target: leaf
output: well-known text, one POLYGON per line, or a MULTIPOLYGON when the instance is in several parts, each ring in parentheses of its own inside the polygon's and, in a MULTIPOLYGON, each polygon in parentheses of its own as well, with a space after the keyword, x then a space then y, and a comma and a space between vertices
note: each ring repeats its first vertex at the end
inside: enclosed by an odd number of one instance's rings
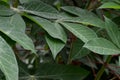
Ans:
POLYGON ((62 15, 59 13, 58 12, 56 9, 49 5, 44 3, 41 1, 31 1, 31 2, 24 4, 22 9, 19 10, 22 12, 23 12, 35 15, 41 17, 49 19, 58 19, 69 18, 65 15, 62 15), (40 6, 35 6, 38 5, 40 6))
POLYGON ((0 1, 0 16, 10 16, 14 14, 16 13, 14 11, 10 9, 9 5, 4 2, 0 1))
POLYGON ((97 36, 95 32, 91 29, 86 26, 80 24, 68 23, 61 22, 60 24, 61 24, 67 29, 71 32, 77 37, 83 41, 83 42, 87 42, 92 39, 97 38, 97 36))
POLYGON ((46 36, 45 38, 48 45, 51 51, 54 58, 55 59, 57 55, 62 49, 65 45, 66 44, 61 41, 53 38, 49 36, 46 36))
POLYGON ((35 73, 36 74, 30 75, 31 74, 27 73, 26 69, 24 70, 23 70, 22 74, 26 74, 25 75, 21 75, 20 78, 20 80, 34 80, 32 79, 37 80, 54 80, 52 79, 59 80, 82 80, 88 76, 89 72, 86 70, 80 67, 76 66, 68 65, 64 65, 56 64, 42 63, 44 64, 39 64, 39 65, 35 73))
POLYGON ((70 56, 71 61, 72 60, 79 59, 89 54, 90 51, 88 49, 84 48, 83 47, 84 43, 79 39, 77 39, 74 43, 73 41, 72 48, 70 56))
POLYGON ((109 19, 107 18, 105 18, 105 25, 107 32, 114 44, 116 44, 120 49, 120 32, 118 26, 113 22, 109 19))
POLYGON ((0 0, 7 3, 10 1, 8 0, 0 0))
POLYGON ((19 11, 24 12, 38 16, 43 18, 57 20, 55 19, 59 19, 59 20, 68 18, 68 17, 64 15, 60 15, 59 13, 55 13, 45 12, 40 12, 27 10, 23 9, 22 11, 22 9, 19 11))
POLYGON ((78 8, 80 7, 69 6, 65 6, 60 8, 67 12, 75 15, 80 17, 84 16, 88 16, 89 15, 91 17, 97 17, 98 18, 95 14, 91 12, 84 9, 78 8))
POLYGON ((88 77, 89 72, 86 70, 80 67, 76 66, 66 65, 52 64, 40 64, 39 69, 38 71, 37 69, 37 73, 36 76, 40 76, 38 78, 38 80, 40 80, 40 78, 57 79, 64 80, 83 80, 87 75, 88 77))
POLYGON ((19 0, 21 4, 26 3, 32 0, 19 0))
POLYGON ((33 42, 32 41, 25 33, 25 23, 21 17, 20 15, 16 14, 10 17, 0 17, 0 31, 1 31, 8 36, 13 40, 15 41, 24 47, 25 49, 30 50, 34 53, 36 52, 34 46, 33 42))
POLYGON ((43 28, 48 34, 54 38, 62 40, 65 44, 67 40, 67 38, 66 34, 63 29, 59 24, 50 22, 50 21, 45 19, 33 16, 25 16, 30 19, 43 28))
POLYGON ((109 8, 116 9, 120 9, 120 5, 116 3, 112 2, 107 2, 105 3, 99 7, 99 9, 104 8, 109 8))
POLYGON ((53 7, 39 0, 40 1, 36 0, 32 0, 34 1, 29 1, 29 2, 24 4, 23 6, 25 10, 35 11, 40 12, 47 12, 54 13, 58 13, 58 11, 53 7))
POLYGON ((70 6, 64 6, 66 7, 62 7, 62 9, 69 13, 73 14, 79 17, 70 18, 64 19, 61 21, 73 22, 82 23, 82 24, 95 26, 101 28, 105 28, 104 22, 93 13, 89 11, 81 9, 81 8, 70 6))
POLYGON ((89 25, 94 26, 100 28, 105 28, 105 25, 103 21, 102 20, 98 20, 93 17, 92 18, 85 16, 83 17, 79 17, 69 18, 61 19, 61 21, 67 22, 80 23, 84 24, 85 25, 89 25))
POLYGON ((120 51, 114 44, 107 40, 103 38, 98 38, 91 40, 87 42, 84 46, 86 48, 96 53, 103 55, 112 55, 119 54, 120 52, 120 51))
POLYGON ((6 80, 18 80, 18 67, 16 59, 14 53, 10 47, 1 36, 0 38, 0 68, 5 75, 6 76, 6 80))

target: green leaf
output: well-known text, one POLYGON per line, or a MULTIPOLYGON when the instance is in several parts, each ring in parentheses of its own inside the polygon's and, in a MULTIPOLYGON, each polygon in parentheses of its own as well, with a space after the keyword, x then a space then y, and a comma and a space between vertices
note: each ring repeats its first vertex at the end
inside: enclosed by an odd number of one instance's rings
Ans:
POLYGON ((26 3, 30 1, 33 1, 31 0, 19 0, 21 4, 26 3))
POLYGON ((1 36, 0 39, 0 68, 5 75, 6 76, 6 80, 18 80, 18 67, 16 59, 14 53, 11 48, 1 36))
POLYGON ((10 1, 8 0, 0 0, 7 3, 10 1))
POLYGON ((21 17, 20 15, 16 14, 10 17, 0 17, 0 31, 4 33, 8 36, 13 40, 15 41, 24 47, 25 49, 30 50, 34 53, 35 53, 34 45, 32 41, 25 33, 25 23, 21 17))
POLYGON ((62 49, 65 45, 66 44, 61 41, 53 38, 49 36, 46 36, 45 38, 48 45, 51 51, 54 58, 55 59, 57 55, 62 49))
POLYGON ((84 9, 78 8, 80 7, 69 6, 65 6, 60 8, 67 12, 80 17, 84 16, 97 17, 98 18, 95 14, 91 12, 84 9))
POLYGON ((120 5, 116 3, 112 2, 107 2, 105 3, 99 7, 100 9, 103 8, 109 8, 116 9, 120 9, 120 5))
POLYGON ((107 32, 114 44, 116 44, 120 49, 120 32, 118 27, 114 22, 107 18, 105 18, 105 25, 107 32))
POLYGON ((32 1, 23 5, 24 9, 20 9, 21 12, 25 12, 30 14, 34 14, 34 15, 38 16, 49 19, 58 19, 69 18, 67 16, 63 15, 62 15, 59 13, 58 12, 56 9, 51 6, 40 1, 32 1), (40 5, 38 6, 35 5, 40 5))
POLYGON ((79 59, 89 54, 90 52, 88 49, 84 48, 83 47, 84 43, 79 39, 77 39, 72 45, 72 51, 71 49, 70 59, 72 60, 79 59))
POLYGON ((95 32, 91 29, 86 26, 80 24, 68 23, 61 22, 60 24, 61 24, 67 29, 71 32, 77 37, 83 41, 83 42, 87 42, 92 39, 97 38, 97 36, 95 32))
POLYGON ((25 10, 35 11, 40 12, 45 12, 58 13, 58 11, 53 7, 39 0, 40 1, 36 0, 32 0, 34 1, 29 1, 29 2, 24 4, 23 6, 25 10))
POLYGON ((99 19, 98 21, 96 18, 92 17, 90 19, 90 15, 89 17, 85 16, 81 17, 79 17, 69 18, 61 19, 61 21, 67 22, 80 23, 85 25, 89 25, 94 26, 100 28, 105 28, 105 23, 101 20, 99 19))
POLYGON ((39 69, 37 72, 39 73, 37 74, 39 77, 39 79, 42 78, 54 79, 69 80, 82 80, 90 73, 88 71, 80 67, 76 66, 66 65, 52 64, 40 64, 39 69))
POLYGON ((89 11, 81 9, 81 8, 69 6, 62 7, 63 11, 64 9, 65 11, 75 15, 79 17, 69 18, 61 20, 63 21, 72 22, 81 23, 86 25, 90 25, 95 26, 100 28, 104 28, 105 27, 104 22, 93 13, 89 11))
POLYGON ((87 42, 84 46, 86 48, 87 48, 92 51, 99 54, 104 55, 112 55, 119 54, 120 53, 120 49, 117 48, 114 44, 107 40, 103 38, 97 38, 92 40, 91 40, 87 42))
POLYGON ((32 80, 34 80, 32 79, 37 80, 84 80, 84 77, 85 79, 88 75, 90 73, 86 70, 82 68, 77 66, 67 65, 53 64, 40 64, 37 70, 36 69, 36 74, 30 75, 28 76, 24 75, 20 77, 24 79, 19 79, 22 80, 29 80, 27 79, 32 80))
POLYGON ((44 12, 32 11, 23 9, 22 11, 22 9, 19 11, 24 12, 35 15, 41 17, 48 19, 54 19, 52 20, 61 19, 59 20, 64 19, 68 18, 69 17, 62 15, 61 15, 57 13, 44 12))
POLYGON ((25 16, 30 19, 43 28, 48 34, 54 38, 62 40, 65 44, 67 40, 67 38, 66 34, 61 26, 57 23, 53 23, 48 20, 38 17, 32 16, 25 16))
POLYGON ((0 16, 10 16, 14 14, 16 13, 14 11, 10 9, 9 5, 4 2, 0 1, 0 16))

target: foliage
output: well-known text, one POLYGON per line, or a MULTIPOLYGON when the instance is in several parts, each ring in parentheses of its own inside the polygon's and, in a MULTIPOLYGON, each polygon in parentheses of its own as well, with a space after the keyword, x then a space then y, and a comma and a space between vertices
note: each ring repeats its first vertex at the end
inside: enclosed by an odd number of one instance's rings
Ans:
POLYGON ((115 79, 119 80, 120 70, 120 33, 119 29, 120 23, 119 18, 120 20, 120 1, 118 0, 114 1, 114 0, 83 0, 0 0, 0 71, 0 80, 86 80, 91 79, 100 80, 101 78, 104 80, 110 79, 114 80, 115 79))

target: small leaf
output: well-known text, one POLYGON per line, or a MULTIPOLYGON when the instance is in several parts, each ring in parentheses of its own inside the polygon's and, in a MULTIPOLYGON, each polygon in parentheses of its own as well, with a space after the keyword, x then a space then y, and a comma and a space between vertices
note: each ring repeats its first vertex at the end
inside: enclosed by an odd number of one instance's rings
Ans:
POLYGON ((13 40, 15 41, 24 47, 25 49, 30 50, 34 53, 36 52, 34 46, 33 42, 32 41, 25 33, 25 26, 26 28, 25 23, 23 20, 20 15, 16 14, 10 17, 0 17, 0 31, 7 35, 8 36, 13 40))
POLYGON ((86 48, 87 48, 92 51, 99 54, 104 55, 112 55, 119 54, 120 53, 120 49, 117 48, 114 44, 107 40, 103 38, 97 38, 92 40, 91 40, 87 42, 84 46, 86 48))
POLYGON ((120 5, 116 3, 112 2, 108 2, 104 3, 102 6, 98 7, 101 9, 102 8, 109 8, 116 9, 120 9, 120 5))
POLYGON ((47 44, 48 42, 48 45, 51 51, 54 58, 55 59, 57 55, 62 49, 65 45, 66 44, 61 41, 53 38, 49 36, 47 36, 45 37, 47 44))
POLYGON ((59 24, 61 24, 67 29, 71 32, 77 37, 83 41, 83 42, 87 42, 92 39, 97 38, 97 36, 95 32, 91 29, 86 26, 81 25, 81 24, 67 23, 62 22, 59 24))
POLYGON ((5 41, 1 36, 0 39, 0 67, 1 71, 5 74, 6 78, 6 80, 18 80, 18 67, 16 59, 14 53, 11 48, 5 41))
POLYGON ((48 20, 38 17, 34 16, 25 16, 30 19, 43 28, 48 34, 54 38, 62 40, 65 44, 67 40, 67 38, 66 34, 61 26, 57 23, 53 23, 48 20))

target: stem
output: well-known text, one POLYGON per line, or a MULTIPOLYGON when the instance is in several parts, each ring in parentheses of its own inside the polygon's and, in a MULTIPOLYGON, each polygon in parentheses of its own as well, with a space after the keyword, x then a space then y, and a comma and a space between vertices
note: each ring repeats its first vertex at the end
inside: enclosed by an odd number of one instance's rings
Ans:
MULTIPOLYGON (((101 77, 104 72, 104 71, 106 67, 104 64, 98 72, 95 79, 93 80, 100 80, 101 77)), ((113 56, 108 56, 108 57, 105 64, 107 64, 111 61, 112 57, 113 56)))

